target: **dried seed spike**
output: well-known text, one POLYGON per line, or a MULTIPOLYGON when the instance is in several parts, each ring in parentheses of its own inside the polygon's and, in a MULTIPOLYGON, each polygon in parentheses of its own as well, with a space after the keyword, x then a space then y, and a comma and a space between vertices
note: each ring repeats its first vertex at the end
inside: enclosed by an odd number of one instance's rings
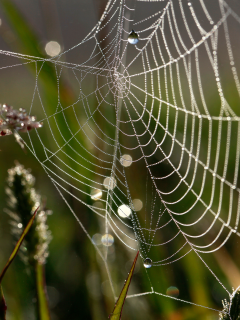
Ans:
POLYGON ((23 252, 24 248, 22 248, 22 260, 33 265, 37 259, 38 263, 44 264, 48 255, 48 245, 52 237, 47 225, 47 217, 51 212, 45 208, 45 201, 42 201, 41 197, 34 188, 35 180, 33 175, 21 165, 17 162, 16 166, 8 170, 8 175, 7 182, 8 186, 6 191, 8 196, 10 209, 8 212, 12 220, 12 233, 18 237, 19 233, 21 233, 21 229, 24 228, 34 212, 36 208, 40 207, 39 213, 36 218, 30 232, 26 237, 24 242, 27 249, 27 251, 23 252))

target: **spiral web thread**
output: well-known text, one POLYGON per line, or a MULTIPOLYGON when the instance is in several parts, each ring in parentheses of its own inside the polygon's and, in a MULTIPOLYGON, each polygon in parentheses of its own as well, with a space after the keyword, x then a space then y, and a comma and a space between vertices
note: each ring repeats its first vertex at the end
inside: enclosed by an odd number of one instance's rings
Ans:
MULTIPOLYGON (((143 259, 159 256, 159 260, 153 260, 153 268, 174 263, 193 251, 217 280, 222 283, 204 261, 206 253, 213 253, 223 246, 232 236, 239 236, 239 188, 238 184, 240 143, 240 113, 238 109, 240 98, 240 88, 237 56, 240 49, 236 39, 240 26, 240 13, 226 1, 216 0, 211 2, 200 0, 191 2, 181 1, 130 1, 110 0, 98 23, 80 43, 51 59, 46 59, 10 52, 0 51, 4 55, 20 59, 17 63, 3 68, 15 68, 23 64, 36 65, 36 81, 28 114, 38 114, 38 120, 43 122, 43 128, 22 136, 28 148, 39 161, 89 238, 93 237, 84 226, 81 215, 74 212, 67 200, 69 195, 84 204, 102 221, 101 234, 111 234, 131 250, 139 249, 143 259), (38 82, 45 63, 52 64, 56 74, 55 84, 58 100, 51 108, 46 104, 38 82), (61 100, 61 76, 67 71, 78 92, 78 97, 74 103, 63 107, 61 100), (137 192, 145 195, 142 209, 135 210, 134 201, 137 192), (128 42, 128 36, 133 28, 140 38, 137 44, 133 45, 128 42), (66 62, 69 55, 74 50, 80 53, 78 63, 66 62), (130 216, 119 215, 119 208, 122 204, 129 210, 130 216), (89 56, 81 59, 84 49, 89 51, 89 56), (171 252, 161 250, 171 245, 171 252), (40 142, 40 148, 34 148, 40 142), (97 193, 94 198, 92 191, 97 193)), ((106 257, 94 242, 95 247, 105 262, 111 284, 114 291, 106 257)), ((163 294, 156 291, 151 283, 152 291, 133 295, 137 296, 150 293, 163 294)), ((221 284, 229 296, 229 291, 221 284)))

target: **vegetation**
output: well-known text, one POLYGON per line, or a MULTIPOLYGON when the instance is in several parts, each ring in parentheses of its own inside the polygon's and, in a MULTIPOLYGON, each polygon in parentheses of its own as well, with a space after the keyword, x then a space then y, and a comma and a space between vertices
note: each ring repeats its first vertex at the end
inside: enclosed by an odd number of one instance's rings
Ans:
MULTIPOLYGON (((0 224, 0 262, 3 267, 12 249, 13 245, 27 226, 36 208, 40 206, 38 214, 32 227, 25 238, 22 250, 4 277, 3 288, 8 307, 7 320, 18 319, 30 320, 36 318, 36 312, 39 320, 61 320, 65 319, 104 320, 113 312, 111 319, 115 319, 113 309, 115 302, 109 283, 105 266, 92 244, 69 211, 59 193, 35 158, 31 153, 20 148, 11 134, 2 134, 0 157, 0 175, 1 179, 0 192, 1 213, 0 224), (10 169, 16 158, 18 162, 14 168, 10 169), (47 206, 54 212, 50 216, 47 206), (46 226, 46 216, 49 221, 46 226), (46 274, 46 289, 44 284, 46 274), (31 172, 24 168, 31 168, 31 172)), ((157 291, 166 295, 167 288, 174 286, 180 290, 179 298, 215 309, 221 310, 225 293, 210 276, 208 270, 195 255, 189 254, 179 267, 171 266, 163 267, 160 274, 152 267, 149 273, 157 291)), ((218 312, 185 303, 167 297, 150 294, 145 296, 125 300, 122 319, 127 320, 159 319, 164 320, 195 320, 218 319, 218 312)), ((31 19, 11 0, 0 0, 0 8, 2 13, 0 29, 1 42, 5 49, 43 58, 47 58, 42 46, 44 35, 32 25, 31 19)), ((2 97, 9 101, 0 101, 23 109, 26 102, 30 105, 32 96, 28 92, 30 86, 32 91, 35 83, 35 69, 33 64, 25 64, 20 69, 0 69, 1 77, 0 86, 6 88, 2 97), (16 70, 25 81, 11 81, 16 70)), ((116 241, 110 250, 109 263, 117 297, 121 292, 121 288, 136 254, 130 252, 116 241)), ((54 108, 58 99, 56 88, 56 69, 50 61, 46 61, 41 67, 39 78, 39 87, 49 108, 54 108)), ((230 281, 230 274, 220 261, 230 261, 238 272, 240 261, 238 244, 230 239, 227 246, 228 251, 220 250, 218 257, 214 256, 209 262, 211 268, 220 274, 221 280, 225 283, 230 281)), ((96 216, 91 214, 89 209, 73 197, 66 195, 67 199, 74 211, 81 216, 90 233, 93 234, 103 227, 96 216)), ((130 288, 130 293, 143 292, 151 292, 151 286, 142 260, 138 258, 130 288)), ((59 85, 60 99, 63 108, 71 104, 76 100, 77 92, 71 85, 67 74, 64 74, 59 85)), ((83 134, 80 140, 83 146, 87 143, 83 134)), ((238 314, 239 306, 237 302, 237 308, 234 303, 234 314, 238 314)), ((60 122, 60 130, 65 131, 64 121, 60 122)), ((132 172, 132 177, 141 175, 141 172, 132 172)), ((85 201, 92 205, 93 201, 87 196, 85 201)), ((98 248, 102 253, 106 249, 100 244, 98 248)), ((70 148, 69 153, 73 159, 75 154, 70 148)), ((221 314, 219 318, 228 320, 227 316, 221 314)), ((229 306, 225 303, 224 310, 229 312, 229 306)), ((238 316, 233 315, 232 320, 237 320, 238 316)), ((36 144, 36 153, 41 145, 36 144)), ((3 129, 12 130, 16 127, 3 129)), ((2 54, 1 58, 8 58, 2 54)), ((70 190, 73 195, 75 190, 70 190)), ((90 195, 90 190, 85 191, 90 195)))

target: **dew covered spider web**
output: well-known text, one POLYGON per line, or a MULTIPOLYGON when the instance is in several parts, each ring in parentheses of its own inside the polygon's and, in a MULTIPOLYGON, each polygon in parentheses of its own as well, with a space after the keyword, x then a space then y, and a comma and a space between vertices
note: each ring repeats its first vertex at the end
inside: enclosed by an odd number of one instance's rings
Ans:
MULTIPOLYGON (((221 271, 215 272, 209 257, 215 256, 227 242, 239 238, 239 202, 240 110, 239 53, 240 7, 236 2, 219 0, 209 1, 143 1, 109 0, 99 21, 82 41, 55 57, 47 59, 10 52, 0 51, 2 55, 8 56, 13 62, 3 67, 17 69, 19 65, 30 65, 35 71, 35 82, 32 86, 32 100, 25 108, 30 115, 37 115, 37 119, 43 123, 43 128, 20 135, 27 147, 38 160, 104 261, 112 290, 116 294, 109 267, 108 256, 113 240, 134 253, 139 249, 149 282, 149 291, 134 293, 131 297, 147 294, 166 295, 166 288, 155 285, 154 272, 172 268, 189 256, 195 256, 225 293, 226 299, 231 293, 231 285, 221 280, 221 271), (65 96, 64 77, 65 73, 77 94, 69 103, 65 96), (97 233, 84 225, 85 214, 99 221, 99 229, 97 233), (52 93, 52 104, 47 100, 41 80, 47 81, 52 93), (86 206, 86 211, 76 212, 71 205, 71 198, 86 206), (128 38, 133 29, 138 38, 135 44, 130 43, 128 38), (80 53, 77 61, 71 61, 71 52, 80 53), (101 242, 105 247, 101 249, 96 235, 101 235, 101 242), (47 75, 46 68, 53 71, 54 76, 47 75)), ((180 295, 178 299, 190 303, 196 303, 180 295)))

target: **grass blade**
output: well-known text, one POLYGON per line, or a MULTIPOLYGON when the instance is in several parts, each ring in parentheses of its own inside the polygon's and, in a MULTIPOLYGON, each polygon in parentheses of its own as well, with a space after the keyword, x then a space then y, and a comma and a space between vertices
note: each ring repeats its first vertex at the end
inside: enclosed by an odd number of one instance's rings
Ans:
POLYGON ((16 255, 25 237, 29 230, 32 225, 36 215, 38 208, 37 208, 34 213, 32 217, 28 223, 22 234, 15 247, 10 257, 2 271, 0 277, 0 284, 6 272, 16 255))
POLYGON ((121 318, 123 306, 126 298, 129 286, 131 282, 132 277, 135 267, 139 253, 139 250, 134 260, 130 271, 124 285, 122 290, 116 303, 112 313, 110 314, 109 319, 112 320, 120 320, 121 318))

